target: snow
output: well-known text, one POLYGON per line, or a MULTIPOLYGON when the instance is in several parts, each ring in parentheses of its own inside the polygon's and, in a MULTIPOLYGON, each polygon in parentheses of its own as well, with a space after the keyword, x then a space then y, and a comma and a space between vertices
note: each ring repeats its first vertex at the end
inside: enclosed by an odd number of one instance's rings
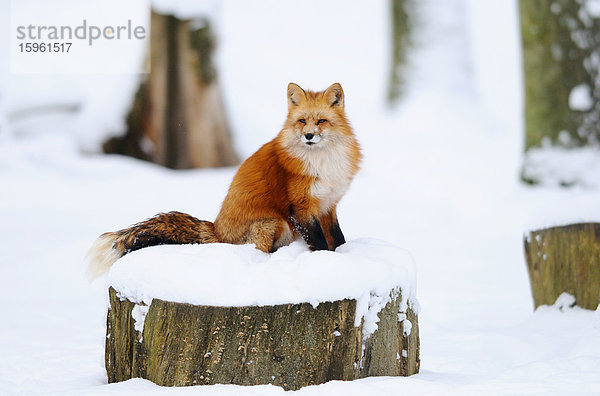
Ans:
POLYGON ((585 8, 590 16, 597 18, 600 17, 600 1, 598 0, 588 0, 582 4, 585 8))
POLYGON ((575 297, 569 293, 563 292, 557 299, 554 305, 554 306, 560 310, 563 310, 567 308, 571 308, 575 305, 576 301, 575 297))
MULTIPOLYGON (((338 80, 345 89, 348 115, 364 148, 365 164, 338 207, 341 228, 350 242, 366 237, 383 240, 410 252, 418 272, 419 326, 421 341, 421 373, 407 378, 378 377, 349 382, 335 382, 300 389, 298 395, 445 394, 518 394, 571 395, 600 393, 600 312, 574 308, 541 307, 534 311, 523 254, 523 233, 535 227, 573 221, 599 221, 597 176, 590 173, 586 187, 559 188, 554 182, 532 188, 519 182, 523 140, 519 56, 514 37, 519 28, 515 2, 488 1, 428 0, 419 2, 420 38, 409 55, 406 94, 395 109, 387 110, 384 102, 387 73, 388 2, 303 2, 254 0, 251 4, 229 0, 216 7, 219 28, 218 57, 223 91, 238 151, 246 157, 276 134, 286 116, 285 89, 289 80, 319 90, 338 80), (498 56, 485 47, 486 37, 501 45, 498 56)), ((82 257, 98 235, 139 221, 162 211, 179 210, 207 220, 214 219, 236 169, 172 171, 128 158, 80 154, 81 141, 91 144, 101 134, 117 129, 135 87, 135 76, 21 76, 8 74, 6 56, 0 64, 0 110, 9 112, 38 103, 70 98, 85 101, 86 113, 10 122, 11 136, 0 130, 0 280, 0 309, 4 325, 0 327, 0 394, 123 395, 284 395, 282 389, 272 386, 241 387, 230 385, 165 389, 140 379, 106 385, 104 350, 107 301, 105 282, 86 283, 82 257)), ((0 24, 9 26, 8 0, 0 3, 0 24)), ((582 152, 562 161, 566 166, 587 156, 582 152)), ((0 35, 0 52, 7 53, 5 36, 0 35)))
POLYGON ((145 318, 149 308, 147 305, 135 304, 132 310, 131 314, 134 321, 134 327, 136 331, 143 333, 145 318))
POLYGON ((523 110, 521 97, 522 93, 521 59, 519 27, 515 23, 518 19, 518 2, 502 0, 467 0, 465 12, 467 14, 466 23, 468 36, 465 45, 470 54, 472 77, 475 82, 474 86, 482 111, 493 121, 500 122, 508 128, 520 129, 523 110))
POLYGON ((576 185, 582 188, 595 188, 600 186, 600 150, 596 147, 590 146, 578 148, 566 148, 558 146, 546 146, 548 147, 534 148, 530 149, 527 154, 525 160, 525 169, 524 176, 528 179, 534 180, 543 185, 576 185))
MULTIPOLYGON (((376 330, 379 319, 377 313, 401 290, 401 311, 406 312, 407 307, 418 306, 416 302, 416 271, 412 258, 408 252, 383 241, 362 238, 347 242, 334 252, 326 251, 310 252, 304 241, 297 241, 270 254, 259 251, 252 245, 207 244, 203 245, 159 246, 128 253, 114 264, 107 277, 107 286, 112 286, 120 297, 149 306, 154 298, 169 301, 199 305, 224 306, 261 306, 285 304, 310 303, 315 307, 322 302, 342 300, 346 298, 357 300, 355 325, 359 326, 364 317, 363 335, 365 339, 376 330), (165 271, 166 262, 169 270, 165 271)), ((140 313, 135 311, 136 329, 143 318, 140 313)))
POLYGON ((523 226, 523 232, 544 228, 584 222, 600 222, 600 213, 598 209, 597 190, 600 186, 600 150, 593 146, 569 148, 551 145, 538 148, 531 148, 524 157, 523 177, 527 179, 534 181, 539 185, 535 190, 543 194, 545 198, 538 200, 537 205, 533 205, 524 217, 523 226), (556 188, 567 185, 568 189, 556 188))
POLYGON ((594 105, 594 101, 591 95, 591 90, 588 84, 583 83, 573 87, 569 95, 569 105, 570 109, 577 111, 587 111, 591 109, 594 105))

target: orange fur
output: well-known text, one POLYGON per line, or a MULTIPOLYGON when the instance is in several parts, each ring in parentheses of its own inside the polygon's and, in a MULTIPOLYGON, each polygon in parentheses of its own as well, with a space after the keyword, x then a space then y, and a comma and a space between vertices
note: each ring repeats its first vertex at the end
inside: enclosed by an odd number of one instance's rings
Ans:
POLYGON ((208 243, 216 241, 236 244, 253 243, 262 251, 271 252, 299 237, 304 238, 312 249, 334 249, 345 241, 337 220, 336 206, 359 168, 361 158, 360 147, 346 118, 344 108, 344 94, 341 86, 337 83, 320 92, 305 91, 296 84, 290 83, 287 90, 288 106, 288 115, 283 128, 275 138, 264 145, 241 165, 232 182, 213 227, 211 222, 197 220, 190 215, 174 212, 161 215, 120 231, 105 234, 90 251, 92 268, 96 256, 103 257, 103 269, 106 265, 107 258, 119 257, 128 252, 154 244, 173 243, 208 243), (107 243, 112 241, 113 254, 106 254, 107 243))

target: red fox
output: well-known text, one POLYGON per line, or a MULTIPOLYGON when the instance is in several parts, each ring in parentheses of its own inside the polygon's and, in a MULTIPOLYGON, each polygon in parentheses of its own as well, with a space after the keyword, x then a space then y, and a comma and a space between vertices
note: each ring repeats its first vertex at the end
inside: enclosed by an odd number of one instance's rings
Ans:
POLYGON ((255 244, 260 251, 272 252, 300 237, 304 239, 311 250, 334 250, 346 241, 337 220, 336 207, 358 170, 361 157, 360 147, 345 116, 343 90, 338 82, 321 92, 312 92, 290 82, 287 89, 288 115, 283 128, 276 137, 243 162, 233 180, 214 224, 179 212, 164 213, 120 231, 105 233, 98 238, 88 253, 88 273, 92 279, 107 271, 117 259, 128 253, 145 247, 164 244, 184 244, 224 242, 234 244, 255 244))

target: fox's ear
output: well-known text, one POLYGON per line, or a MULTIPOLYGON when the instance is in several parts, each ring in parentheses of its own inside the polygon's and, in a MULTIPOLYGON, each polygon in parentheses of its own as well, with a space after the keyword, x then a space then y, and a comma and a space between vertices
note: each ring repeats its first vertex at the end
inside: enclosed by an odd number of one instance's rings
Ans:
POLYGON ((287 90, 288 107, 296 106, 302 103, 306 98, 306 93, 301 87, 294 83, 289 83, 287 90))
POLYGON ((339 83, 334 83, 325 91, 324 96, 331 107, 338 106, 344 108, 344 95, 342 87, 339 83))

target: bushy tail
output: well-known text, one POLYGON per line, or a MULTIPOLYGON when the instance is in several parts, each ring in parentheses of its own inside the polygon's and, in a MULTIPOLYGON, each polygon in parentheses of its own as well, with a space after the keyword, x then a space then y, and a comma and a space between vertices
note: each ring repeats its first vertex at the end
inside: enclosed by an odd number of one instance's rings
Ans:
POLYGON ((200 220, 187 214, 178 212, 170 212, 168 213, 161 213, 149 219, 122 230, 102 234, 94 243, 86 255, 86 260, 88 264, 87 274, 90 279, 94 279, 107 272, 115 261, 127 253, 146 247, 165 244, 199 244, 219 242, 214 233, 214 226, 212 222, 200 220))

